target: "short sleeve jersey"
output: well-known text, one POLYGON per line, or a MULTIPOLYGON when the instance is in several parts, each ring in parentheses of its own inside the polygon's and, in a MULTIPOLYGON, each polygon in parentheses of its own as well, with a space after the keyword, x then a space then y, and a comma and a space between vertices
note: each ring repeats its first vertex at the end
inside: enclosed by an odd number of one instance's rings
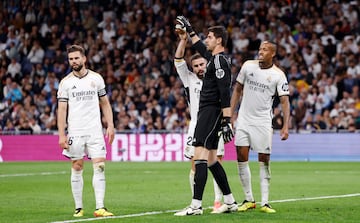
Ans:
POLYGON ((102 76, 94 71, 88 70, 86 75, 80 78, 76 76, 71 72, 60 82, 57 97, 59 101, 68 102, 67 122, 69 134, 74 135, 102 134, 102 129, 101 116, 99 104, 99 97, 106 96, 105 84, 102 76))
POLYGON ((192 121, 196 121, 197 119, 197 115, 199 108, 200 92, 203 84, 202 80, 197 77, 195 73, 194 73, 189 70, 185 60, 181 59, 180 60, 176 59, 175 59, 174 63, 178 74, 185 88, 188 88, 188 91, 189 95, 188 95, 190 102, 189 101, 191 119, 192 121))
POLYGON ((258 60, 249 60, 244 63, 237 77, 236 81, 243 85, 243 95, 238 115, 238 125, 271 126, 273 114, 272 111, 273 100, 276 94, 279 96, 289 95, 289 89, 287 80, 284 72, 275 65, 267 69, 260 69, 258 60))

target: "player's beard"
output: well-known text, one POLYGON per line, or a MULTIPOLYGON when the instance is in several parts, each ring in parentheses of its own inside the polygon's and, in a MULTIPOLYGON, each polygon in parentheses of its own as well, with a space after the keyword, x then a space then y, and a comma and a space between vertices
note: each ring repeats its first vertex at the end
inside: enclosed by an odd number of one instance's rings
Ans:
POLYGON ((78 72, 83 68, 83 64, 79 64, 81 65, 75 66, 73 64, 72 69, 77 72, 78 72))
POLYGON ((196 74, 199 79, 203 79, 204 77, 205 71, 201 70, 196 73, 198 74, 196 74))

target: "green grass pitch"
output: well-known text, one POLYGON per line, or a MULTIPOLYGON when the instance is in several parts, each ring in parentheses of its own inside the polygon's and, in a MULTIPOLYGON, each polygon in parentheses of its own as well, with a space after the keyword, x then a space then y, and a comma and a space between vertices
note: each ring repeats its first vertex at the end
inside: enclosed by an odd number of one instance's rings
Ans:
MULTIPOLYGON (((70 162, 10 162, 0 164, 0 222, 112 222, 181 223, 204 222, 208 223, 223 222, 260 223, 317 222, 360 222, 360 163, 354 162, 271 162, 272 175, 270 193, 271 204, 278 212, 274 214, 266 214, 259 212, 259 208, 245 213, 237 213, 213 215, 208 207, 212 205, 214 196, 213 192, 212 177, 210 172, 204 195, 203 207, 207 208, 202 216, 174 217, 174 212, 187 206, 191 200, 188 178, 190 162, 106 162, 106 173, 107 187, 104 205, 117 216, 107 219, 94 219, 92 214, 95 207, 94 195, 91 184, 92 176, 92 166, 90 162, 85 162, 84 179, 84 204, 85 216, 81 218, 73 218, 74 205, 70 188, 70 162)), ((236 200, 241 203, 244 198, 237 171, 237 165, 235 161, 226 161, 224 166, 228 175, 230 185, 236 200)), ((260 200, 258 163, 251 160, 252 183, 255 199, 260 200)))

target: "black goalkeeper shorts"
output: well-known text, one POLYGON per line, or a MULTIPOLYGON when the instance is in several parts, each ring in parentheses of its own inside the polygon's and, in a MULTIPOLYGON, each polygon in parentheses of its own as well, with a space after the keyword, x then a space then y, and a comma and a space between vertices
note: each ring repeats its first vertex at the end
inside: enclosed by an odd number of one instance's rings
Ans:
POLYGON ((218 148, 218 144, 219 138, 218 134, 220 130, 221 119, 222 117, 222 112, 221 108, 213 106, 208 106, 200 109, 198 113, 198 118, 197 123, 195 129, 193 144, 193 146, 202 146, 210 150, 215 150, 218 148))

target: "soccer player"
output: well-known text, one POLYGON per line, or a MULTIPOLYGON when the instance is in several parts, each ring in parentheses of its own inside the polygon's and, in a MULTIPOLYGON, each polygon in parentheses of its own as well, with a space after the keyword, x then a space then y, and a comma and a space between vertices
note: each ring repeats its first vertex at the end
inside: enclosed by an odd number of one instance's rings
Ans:
POLYGON ((223 192, 224 204, 212 213, 221 213, 237 211, 238 207, 230 188, 224 168, 217 159, 217 149, 219 138, 219 131, 221 134, 225 144, 232 140, 233 134, 230 119, 231 115, 230 104, 231 69, 229 60, 224 54, 227 38, 227 30, 222 26, 213 26, 208 29, 209 32, 204 44, 193 30, 189 21, 183 16, 178 16, 177 21, 189 33, 194 48, 208 61, 203 80, 203 85, 200 94, 200 99, 198 116, 194 134, 193 145, 195 148, 194 160, 195 164, 194 187, 194 193, 190 206, 176 213, 175 216, 198 215, 203 214, 202 205, 202 199, 204 190, 208 175, 207 167, 209 168, 221 190, 223 192))
POLYGON ((276 45, 267 41, 265 41, 260 44, 257 60, 249 60, 244 63, 237 77, 231 100, 231 111, 233 112, 238 105, 241 95, 242 97, 236 124, 235 143, 237 152, 238 170, 243 189, 245 196, 245 200, 239 207, 239 211, 245 211, 255 208, 256 204, 253 195, 251 181, 251 175, 248 161, 250 148, 258 153, 258 158, 260 169, 261 203, 260 211, 267 213, 275 213, 276 211, 268 203, 270 179, 270 156, 272 149, 272 137, 273 133, 272 124, 272 109, 274 97, 279 96, 283 115, 283 126, 280 132, 280 138, 285 141, 288 137, 289 107, 289 91, 287 79, 283 71, 273 63, 273 58, 276 54, 276 45))
MULTIPOLYGON (((192 141, 194 136, 194 132, 197 120, 197 115, 199 108, 199 103, 200 93, 202 86, 203 82, 202 81, 206 68, 207 60, 197 53, 192 56, 190 60, 191 60, 192 72, 189 70, 185 60, 183 59, 184 55, 188 36, 186 32, 178 33, 180 40, 178 46, 175 53, 175 58, 174 63, 178 74, 184 85, 188 98, 188 103, 190 107, 190 115, 191 119, 188 127, 187 140, 186 142, 187 144, 184 151, 184 156, 191 160, 191 167, 189 175, 190 187, 193 194, 195 167, 193 156, 194 156, 194 148, 192 145, 192 141)), ((220 207, 223 194, 222 194, 221 190, 214 179, 213 180, 215 197, 213 209, 214 211, 220 207)), ((220 163, 224 154, 224 142, 220 136, 217 152, 217 156, 220 163)))
POLYGON ((63 155, 72 160, 71 179, 71 187, 73 196, 75 203, 75 210, 74 217, 81 217, 84 215, 82 198, 83 186, 83 174, 84 156, 86 155, 92 160, 93 168, 93 177, 92 182, 94 190, 96 203, 95 217, 114 216, 104 207, 105 185, 105 167, 106 151, 101 119, 100 107, 106 121, 106 136, 110 145, 114 138, 114 128, 112 111, 105 89, 105 84, 101 75, 91 70, 87 69, 85 65, 86 61, 85 51, 80 45, 72 45, 67 50, 68 56, 68 60, 72 70, 68 75, 61 80, 57 94, 58 100, 58 122, 59 144, 63 151, 63 155), (68 133, 67 136, 65 131, 66 125, 68 133))

